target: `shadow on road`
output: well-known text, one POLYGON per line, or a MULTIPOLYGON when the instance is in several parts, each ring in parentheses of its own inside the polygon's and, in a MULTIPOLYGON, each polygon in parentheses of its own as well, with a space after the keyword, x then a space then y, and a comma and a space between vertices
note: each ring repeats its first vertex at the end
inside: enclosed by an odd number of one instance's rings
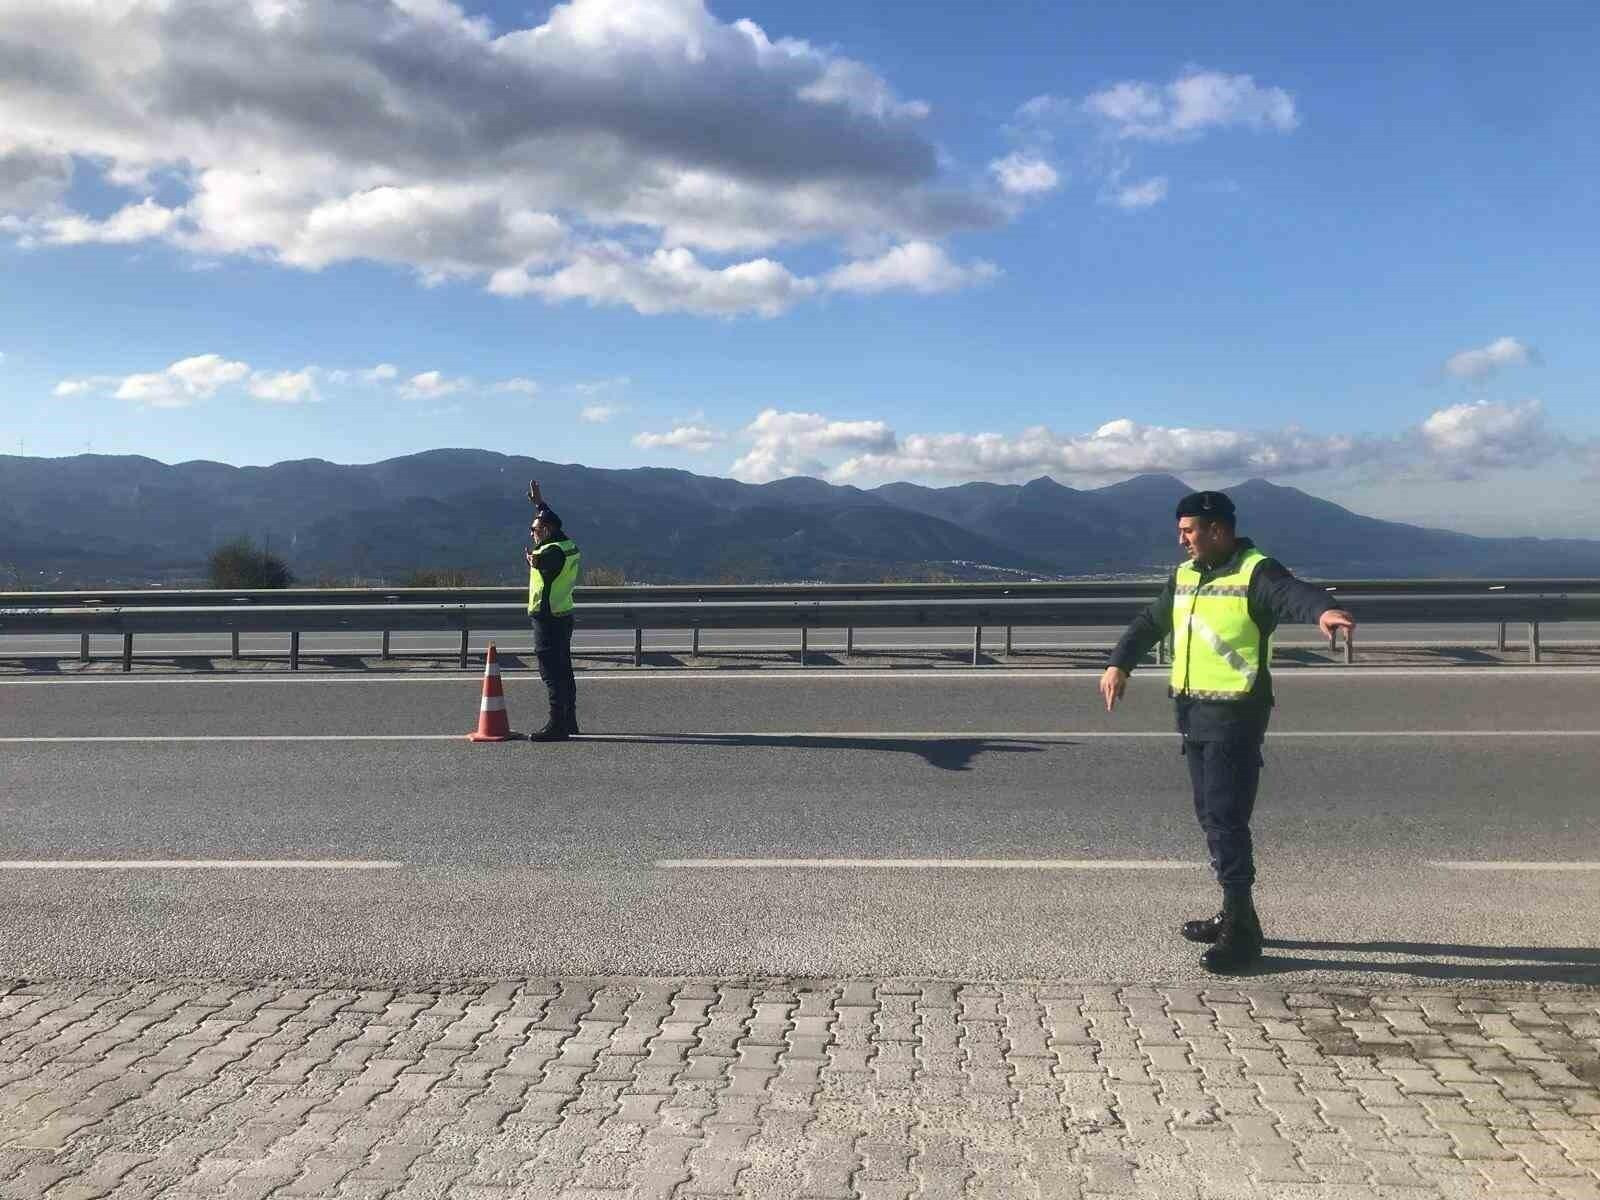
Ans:
POLYGON ((1042 743, 1016 739, 999 739, 981 736, 947 738, 885 737, 841 734, 616 734, 584 735, 578 740, 584 743, 600 742, 740 748, 763 747, 814 750, 856 750, 913 754, 923 759, 928 765, 945 770, 968 770, 979 755, 987 753, 1037 753, 1071 743, 1042 743))
POLYGON ((1600 984, 1600 947, 1509 947, 1393 941, 1346 942, 1278 939, 1267 938, 1263 944, 1268 952, 1257 962, 1254 974, 1304 970, 1394 973, 1434 979, 1467 979, 1535 983, 1600 984), (1334 951, 1350 954, 1406 956, 1400 960, 1322 957, 1334 951), (1315 957, 1273 954, 1274 950, 1310 951, 1315 957), (1454 959, 1476 960, 1467 962, 1445 961, 1454 959))

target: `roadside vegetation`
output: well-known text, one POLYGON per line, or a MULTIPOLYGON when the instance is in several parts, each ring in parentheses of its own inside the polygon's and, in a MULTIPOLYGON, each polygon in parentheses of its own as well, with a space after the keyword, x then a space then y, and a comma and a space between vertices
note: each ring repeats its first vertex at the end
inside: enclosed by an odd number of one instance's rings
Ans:
POLYGON ((258 547, 249 537, 238 537, 212 550, 207 561, 207 577, 211 587, 225 589, 270 589, 291 587, 295 580, 287 564, 264 548, 258 547))

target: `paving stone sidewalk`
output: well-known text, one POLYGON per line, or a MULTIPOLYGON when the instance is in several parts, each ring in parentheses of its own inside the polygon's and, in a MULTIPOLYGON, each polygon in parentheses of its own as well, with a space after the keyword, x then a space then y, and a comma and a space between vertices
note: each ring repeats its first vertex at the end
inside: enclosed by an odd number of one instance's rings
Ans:
POLYGON ((198 982, 0 984, 0 1196, 81 1200, 93 1197, 610 1198, 728 1197, 901 1199, 1132 1196, 1168 1198, 1600 1197, 1600 994, 1369 994, 887 981, 558 980, 452 985, 412 992, 198 982))

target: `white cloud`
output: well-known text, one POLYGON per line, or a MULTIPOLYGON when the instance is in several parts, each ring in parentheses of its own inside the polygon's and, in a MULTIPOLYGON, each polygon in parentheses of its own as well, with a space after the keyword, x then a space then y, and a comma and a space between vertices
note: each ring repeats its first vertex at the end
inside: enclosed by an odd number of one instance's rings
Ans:
POLYGON ((551 7, 541 26, 499 32, 447 0, 215 3, 211 0, 118 0, 114 19, 91 0, 7 0, 0 84, 0 229, 27 243, 166 241, 207 259, 240 254, 309 271, 360 258, 413 270, 423 281, 486 280, 497 293, 631 306, 644 313, 775 314, 816 292, 784 263, 786 248, 810 245, 825 253, 865 242, 937 241, 955 232, 1002 225, 1008 206, 945 175, 922 101, 902 98, 872 67, 796 37, 773 39, 751 21, 722 22, 701 0, 576 0, 551 7), (104 220, 68 207, 73 167, 133 193, 127 206, 104 220), (610 240, 626 233, 630 250, 621 254, 610 240))
POLYGON ((1168 179, 1164 176, 1157 176, 1135 184, 1114 186, 1107 196, 1109 202, 1122 209, 1129 211, 1151 207, 1163 201, 1168 193, 1168 179))
POLYGON ((918 432, 901 436, 881 420, 836 421, 819 414, 764 410, 742 434, 752 445, 729 469, 735 477, 756 483, 802 473, 843 483, 868 484, 899 479, 1019 481, 1045 474, 1094 481, 1149 472, 1283 476, 1330 470, 1382 467, 1389 476, 1466 478, 1494 469, 1594 457, 1596 446, 1549 432, 1539 403, 1532 400, 1519 405, 1463 404, 1432 412, 1418 425, 1394 434, 1318 433, 1296 428, 1264 430, 1148 425, 1122 417, 1084 433, 1063 432, 1036 425, 1018 433, 918 432))
POLYGON ((581 422, 593 424, 600 424, 608 422, 614 418, 621 410, 620 406, 604 402, 591 402, 580 407, 579 416, 581 422))
POLYGON ((631 384, 631 378, 627 376, 613 376, 615 377, 580 382, 572 385, 572 391, 583 396, 594 396, 612 393, 627 387, 631 384))
POLYGON ((634 436, 632 443, 635 447, 648 450, 663 449, 681 450, 693 453, 702 453, 727 440, 727 434, 701 425, 686 424, 677 426, 664 433, 643 432, 634 436))
POLYGON ((1529 466, 1550 460, 1555 453, 1572 445, 1547 430, 1541 402, 1531 399, 1519 404, 1508 405, 1484 401, 1450 406, 1433 412, 1419 427, 1420 438, 1435 462, 1457 474, 1470 474, 1479 469, 1512 466, 1529 466))
POLYGON ((1076 107, 1070 100, 1050 94, 1041 94, 1020 105, 1016 115, 1026 121, 1043 124, 1055 122, 1072 115, 1076 107))
POLYGON ((515 393, 530 396, 537 395, 541 389, 539 384, 535 380, 519 377, 496 382, 493 386, 493 391, 500 393, 515 393))
POLYGON ((989 170, 998 180, 1002 189, 1010 195, 1024 196, 1045 193, 1056 189, 1060 184, 1060 176, 1053 166, 1042 158, 1024 151, 1018 151, 989 163, 989 170))
POLYGON ((401 394, 410 399, 436 399, 464 391, 470 386, 469 381, 463 378, 447 378, 439 371, 433 370, 412 375, 400 388, 401 394))
POLYGON ((314 368, 308 367, 296 372, 286 371, 257 371, 252 374, 248 386, 248 393, 255 398, 278 404, 296 404, 317 398, 314 368))
MULTIPOLYGON (((157 408, 178 408, 190 406, 196 399, 210 398, 219 388, 240 382, 250 375, 251 369, 247 363, 227 360, 216 354, 205 354, 178 360, 161 371, 126 375, 116 382, 114 397, 157 408)), ((63 381, 69 386, 83 381, 63 381)), ((58 384, 57 394, 62 394, 58 384)))
POLYGON ((769 258, 754 259, 721 268, 706 267, 689 248, 659 249, 643 259, 614 244, 597 244, 584 248, 567 265, 549 274, 535 275, 520 267, 498 271, 490 278, 489 291, 503 296, 539 295, 550 300, 584 299, 592 305, 625 305, 647 316, 677 311, 715 317, 752 313, 774 318, 816 290, 813 282, 792 275, 785 266, 769 258))
POLYGON ((1289 473, 1345 465, 1363 445, 1360 439, 1345 435, 1315 435, 1293 430, 1265 433, 1209 428, 1145 426, 1125 418, 1107 422, 1088 434, 1061 434, 1039 425, 1010 436, 996 433, 915 434, 892 440, 889 448, 849 458, 833 469, 829 476, 838 480, 889 479, 909 476, 956 479, 1014 480, 1051 472, 1069 475, 1105 476, 1160 471, 1181 472, 1235 471, 1289 473))
POLYGON ((92 243, 127 244, 156 238, 176 228, 182 218, 181 210, 168 209, 147 198, 138 203, 126 206, 101 222, 73 214, 50 217, 40 222, 40 237, 47 242, 64 245, 92 243))
POLYGON ((1055 141, 1059 132, 1088 129, 1097 136, 1084 150, 1084 170, 1101 180, 1100 201, 1130 211, 1152 207, 1167 198, 1168 179, 1164 174, 1129 183, 1125 179, 1133 167, 1132 144, 1193 142, 1212 131, 1233 128, 1289 133, 1299 126, 1299 116, 1293 96, 1282 88, 1258 85, 1252 76, 1191 68, 1165 84, 1134 80, 1118 82, 1079 100, 1046 94, 1034 97, 1019 107, 1007 134, 1035 148, 1018 154, 1025 156, 1055 141))
POLYGON ((765 409, 741 434, 752 443, 750 449, 734 463, 729 472, 735 477, 750 482, 766 482, 793 475, 824 475, 829 468, 818 456, 825 452, 889 453, 894 449, 895 435, 886 423, 872 420, 845 421, 831 420, 820 414, 765 409))
POLYGON ((829 290, 869 294, 892 290, 908 290, 925 294, 952 291, 997 277, 1000 272, 993 264, 982 261, 960 266, 952 261, 940 246, 926 242, 910 242, 892 248, 875 259, 854 261, 835 269, 826 276, 825 283, 829 290))
POLYGON ((1257 130, 1290 132, 1298 126, 1299 118, 1293 97, 1281 87, 1262 88, 1248 74, 1230 75, 1212 71, 1191 70, 1163 86, 1137 81, 1123 81, 1088 96, 1082 103, 1083 110, 1106 123, 1118 138, 1154 141, 1174 141, 1196 137, 1211 129, 1241 126, 1257 130))
POLYGON ((116 381, 113 377, 65 378, 57 383, 52 392, 52 396, 64 398, 85 395, 101 389, 116 381))
POLYGON ((357 370, 342 368, 331 369, 321 373, 328 382, 337 385, 344 385, 353 381, 368 384, 386 383, 395 380, 399 374, 398 368, 388 363, 382 363, 370 368, 357 370))
POLYGON ((1478 380, 1488 378, 1506 367, 1531 365, 1540 361, 1537 351, 1513 337, 1501 337, 1483 347, 1461 351, 1445 361, 1444 368, 1446 373, 1459 379, 1478 380))

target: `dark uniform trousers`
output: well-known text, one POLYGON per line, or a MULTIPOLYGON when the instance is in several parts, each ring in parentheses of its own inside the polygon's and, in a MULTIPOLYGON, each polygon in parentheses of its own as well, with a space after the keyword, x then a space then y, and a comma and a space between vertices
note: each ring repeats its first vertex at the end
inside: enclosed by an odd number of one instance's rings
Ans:
POLYGON ((1246 891, 1252 886, 1255 877, 1250 826, 1263 760, 1259 741, 1232 740, 1199 741, 1184 739, 1183 750, 1192 780, 1195 814, 1206 839, 1213 869, 1224 891, 1246 891))
POLYGON ((541 677, 547 689, 551 714, 558 719, 569 719, 574 716, 576 696, 571 651, 574 622, 572 614, 536 616, 533 621, 535 637, 535 654, 541 677))

